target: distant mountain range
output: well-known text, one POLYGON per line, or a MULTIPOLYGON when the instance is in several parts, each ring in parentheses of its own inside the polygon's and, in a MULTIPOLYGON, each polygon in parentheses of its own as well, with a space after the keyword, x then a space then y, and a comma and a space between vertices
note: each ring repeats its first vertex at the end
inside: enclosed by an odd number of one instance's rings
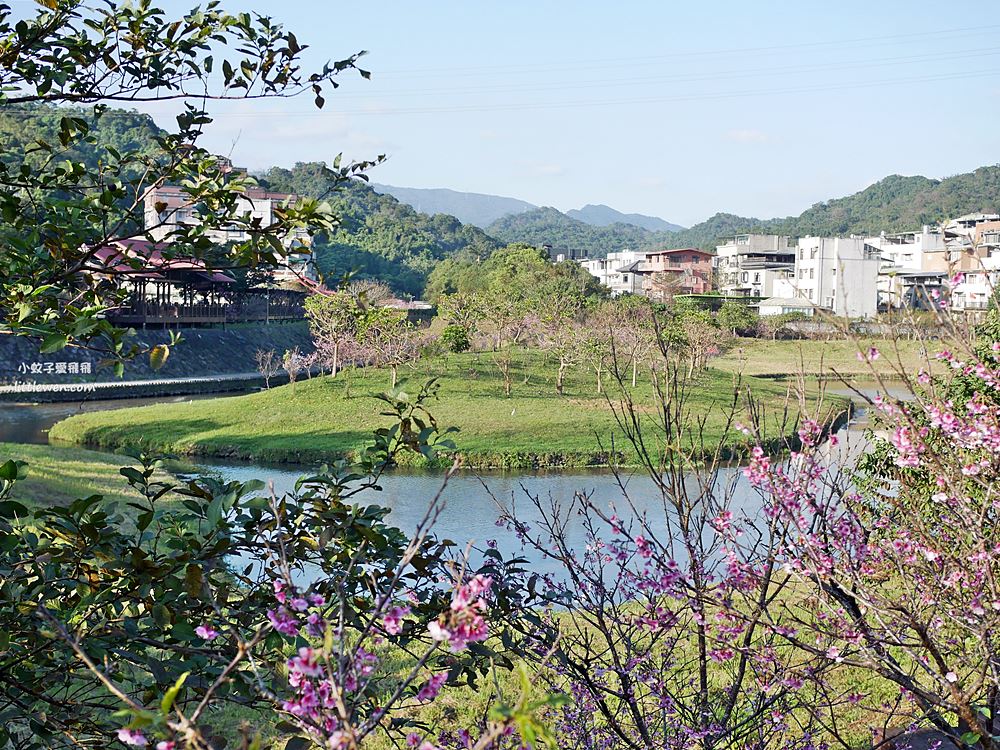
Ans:
POLYGON ((714 248, 720 239, 737 234, 753 232, 783 234, 795 237, 810 235, 837 236, 913 230, 970 212, 998 212, 1000 208, 1000 166, 994 165, 939 180, 918 176, 891 175, 854 194, 816 204, 797 216, 763 219, 720 212, 689 228, 676 231, 650 231, 631 224, 616 223, 605 227, 587 225, 570 215, 546 208, 503 218, 486 227, 486 233, 504 242, 527 242, 583 250, 592 256, 625 249, 688 247, 714 248))
MULTIPOLYGON (((484 228, 503 218, 533 211, 540 207, 525 201, 508 197, 477 193, 463 192, 441 188, 413 188, 371 183, 371 187, 378 193, 392 196, 422 213, 431 214, 439 213, 454 216, 464 223, 484 228)), ((619 223, 627 224, 650 231, 676 231, 684 228, 660 218, 636 213, 626 214, 602 204, 588 204, 582 208, 568 211, 566 215, 591 226, 604 227, 619 223)))
POLYGON ((538 208, 534 205, 518 199, 477 193, 462 192, 440 188, 411 188, 371 183, 372 189, 381 194, 389 195, 425 214, 447 214, 455 217, 464 223, 484 228, 496 220, 508 215, 526 212, 538 208))
POLYGON ((587 204, 581 209, 573 209, 566 212, 569 217, 594 226, 602 227, 617 224, 627 224, 635 226, 651 231, 679 231, 685 228, 660 218, 636 213, 625 214, 603 204, 587 204))

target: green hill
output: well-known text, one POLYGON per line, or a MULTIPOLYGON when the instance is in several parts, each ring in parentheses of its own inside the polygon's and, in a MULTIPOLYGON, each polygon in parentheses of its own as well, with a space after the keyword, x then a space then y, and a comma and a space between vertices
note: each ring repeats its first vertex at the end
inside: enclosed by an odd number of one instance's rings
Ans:
POLYGON ((655 233, 633 225, 617 223, 606 226, 594 226, 570 217, 551 207, 544 207, 535 210, 502 218, 489 225, 486 230, 492 236, 506 243, 522 242, 538 246, 550 244, 554 247, 585 251, 589 256, 603 256, 608 252, 643 247, 671 234, 670 232, 655 233))
POLYGON ((400 293, 421 296, 429 273, 440 260, 460 254, 476 257, 487 257, 499 244, 477 227, 462 224, 456 217, 443 214, 426 215, 388 195, 379 194, 364 182, 356 180, 338 185, 332 181, 321 163, 298 163, 290 170, 276 167, 259 176, 261 183, 274 190, 326 198, 341 221, 341 229, 330 236, 320 237, 315 247, 317 264, 322 274, 332 279, 354 270, 359 276, 383 280, 400 293))
POLYGON ((740 233, 753 232, 786 234, 795 237, 810 235, 830 236, 913 230, 970 212, 998 212, 1000 208, 1000 164, 938 180, 917 176, 891 175, 855 194, 816 204, 798 216, 764 219, 719 213, 687 229, 673 232, 651 231, 629 225, 591 226, 548 207, 500 219, 486 228, 489 233, 505 242, 523 242, 586 250, 592 256, 626 248, 714 247, 720 239, 740 233))
MULTIPOLYGON (((421 296, 427 275, 441 259, 464 252, 474 257, 488 255, 499 244, 476 227, 464 225, 452 216, 423 214, 387 195, 379 195, 361 180, 336 186, 318 163, 295 165, 292 169, 272 168, 259 178, 262 183, 274 190, 327 198, 341 217, 342 229, 317 244, 317 263, 323 273, 336 277, 355 270, 360 277, 376 278, 387 282, 399 293, 421 296)), ((91 168, 109 160, 109 149, 155 154, 160 151, 156 138, 166 133, 147 115, 120 109, 109 109, 95 122, 92 109, 43 105, 18 105, 14 107, 0 107, 0 159, 15 161, 36 158, 30 155, 31 144, 40 139, 57 144, 60 119, 68 115, 84 118, 92 123, 92 138, 66 154, 67 158, 84 162, 91 168)))

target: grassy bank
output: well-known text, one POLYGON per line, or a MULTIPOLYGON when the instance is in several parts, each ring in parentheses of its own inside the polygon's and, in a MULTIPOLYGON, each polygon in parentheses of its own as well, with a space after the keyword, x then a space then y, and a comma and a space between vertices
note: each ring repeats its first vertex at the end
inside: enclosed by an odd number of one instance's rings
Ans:
POLYGON ((137 466, 138 462, 126 456, 114 456, 78 448, 0 443, 0 463, 10 459, 28 462, 27 478, 15 485, 13 498, 29 506, 65 505, 76 499, 102 493, 108 500, 122 502, 139 500, 139 495, 133 491, 119 472, 121 466, 137 466))
POLYGON ((858 342, 847 340, 821 341, 816 340, 772 341, 757 339, 739 339, 722 356, 712 362, 714 367, 751 376, 766 375, 835 377, 839 374, 846 377, 870 380, 877 374, 881 377, 892 377, 901 371, 913 376, 922 368, 931 371, 941 366, 936 360, 930 359, 943 345, 932 342, 901 340, 892 341, 859 339, 858 342), (879 358, 871 363, 858 360, 859 347, 864 349, 875 346, 880 352, 879 358))
MULTIPOLYGON (((55 425, 50 434, 54 440, 111 449, 142 447, 163 452, 291 462, 315 462, 353 453, 369 441, 372 430, 388 423, 374 394, 388 390, 389 373, 373 369, 343 372, 336 379, 318 378, 242 397, 153 406, 78 415, 55 425)), ((490 354, 468 354, 423 361, 401 373, 400 387, 413 391, 432 375, 440 379, 439 399, 429 406, 442 425, 461 428, 455 440, 468 463, 477 467, 522 468, 537 466, 579 466, 607 464, 608 457, 602 450, 614 435, 619 446, 621 436, 605 397, 596 393, 593 375, 578 367, 567 378, 564 396, 555 394, 555 367, 536 352, 524 353, 517 364, 513 396, 506 398, 490 354)), ((695 418, 703 418, 707 445, 718 444, 733 391, 733 374, 709 369, 692 384, 688 409, 695 418)), ((752 379, 746 380, 774 423, 787 407, 796 410, 796 400, 786 384, 752 379)), ((653 390, 646 377, 633 392, 637 403, 649 405, 652 416, 653 390)), ((845 402, 829 399, 823 406, 828 410, 843 410, 845 402)))

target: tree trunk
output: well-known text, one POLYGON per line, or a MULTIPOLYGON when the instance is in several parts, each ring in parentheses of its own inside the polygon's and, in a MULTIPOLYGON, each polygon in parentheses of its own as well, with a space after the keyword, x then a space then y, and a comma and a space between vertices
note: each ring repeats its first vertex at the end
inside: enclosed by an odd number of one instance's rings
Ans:
POLYGON ((632 360, 632 372, 631 381, 632 387, 636 387, 637 381, 637 359, 635 355, 633 355, 632 360))
POLYGON ((338 372, 339 368, 339 343, 334 345, 333 352, 333 358, 331 372, 331 377, 335 378, 338 372))
POLYGON ((560 360, 560 362, 557 374, 556 389, 559 396, 563 395, 564 389, 564 377, 565 371, 568 365, 564 360, 560 360))
POLYGON ((397 384, 397 368, 394 364, 391 368, 391 388, 395 389, 397 384))
POLYGON ((603 393, 602 372, 602 368, 599 367, 595 368, 596 378, 597 394, 600 395, 603 393))

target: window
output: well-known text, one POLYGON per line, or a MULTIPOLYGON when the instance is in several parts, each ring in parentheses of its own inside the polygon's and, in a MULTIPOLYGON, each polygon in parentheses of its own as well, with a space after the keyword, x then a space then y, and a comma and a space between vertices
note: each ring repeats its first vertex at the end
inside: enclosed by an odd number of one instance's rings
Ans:
POLYGON ((624 282, 628 282, 629 280, 629 274, 622 274, 622 281, 624 282))

